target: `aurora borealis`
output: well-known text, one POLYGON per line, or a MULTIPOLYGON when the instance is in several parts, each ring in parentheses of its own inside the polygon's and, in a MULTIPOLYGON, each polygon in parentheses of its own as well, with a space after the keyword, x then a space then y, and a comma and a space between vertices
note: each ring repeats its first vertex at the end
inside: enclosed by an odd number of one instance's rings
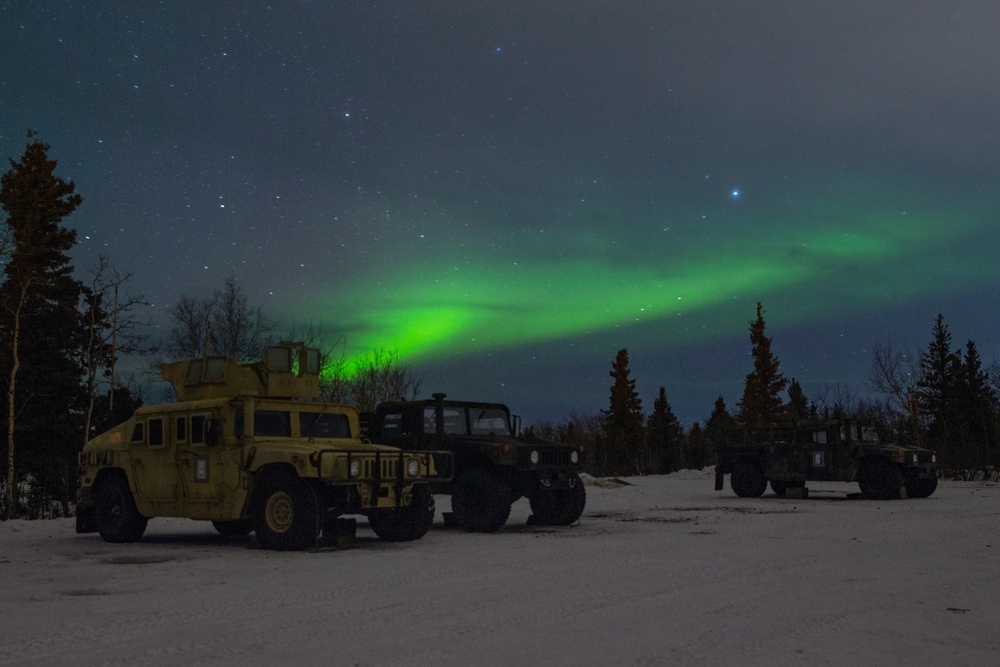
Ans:
POLYGON ((81 273, 102 250, 134 276, 132 287, 153 303, 154 337, 169 329, 164 310, 183 293, 206 297, 230 275, 286 330, 316 323, 353 353, 392 348, 424 379, 424 391, 509 402, 528 422, 605 409, 614 353, 628 347, 633 375, 647 409, 661 384, 682 422, 705 419, 718 394, 735 406, 750 364, 746 326, 761 300, 783 373, 799 380, 811 398, 846 389, 863 396, 873 343, 913 350, 926 344, 935 315, 943 312, 957 346, 971 337, 987 362, 1000 356, 998 249, 1000 80, 995 74, 1000 5, 969 0, 866 3, 736 2, 397 2, 41 3, 0 0, 0 145, 5 156, 20 156, 26 127, 35 128, 85 200, 68 223, 80 232, 76 263, 81 273))

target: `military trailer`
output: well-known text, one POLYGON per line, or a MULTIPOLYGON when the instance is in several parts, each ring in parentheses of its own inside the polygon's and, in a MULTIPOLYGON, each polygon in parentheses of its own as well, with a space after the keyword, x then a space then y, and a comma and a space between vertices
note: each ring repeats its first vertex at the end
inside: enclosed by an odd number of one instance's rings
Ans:
POLYGON ((76 526, 78 533, 98 532, 108 542, 132 542, 141 539, 150 517, 182 517, 210 521, 223 535, 249 535, 252 531, 264 549, 299 550, 316 545, 321 537, 353 535, 355 520, 338 518, 350 514, 366 515, 373 531, 383 540, 402 541, 418 539, 428 531, 434 516, 434 501, 429 484, 449 481, 452 473, 452 455, 446 452, 407 451, 362 441, 359 436, 359 416, 354 407, 319 401, 320 351, 294 342, 268 347, 262 361, 245 365, 232 358, 212 357, 162 364, 161 375, 174 385, 177 402, 140 407, 129 420, 89 440, 79 456, 80 478, 76 526))
POLYGON ((445 515, 445 521, 470 531, 495 532, 507 523, 513 502, 527 496, 533 513, 529 521, 541 525, 570 525, 581 517, 586 501, 586 492, 579 473, 583 455, 583 448, 531 437, 518 437, 518 419, 512 417, 506 404, 447 400, 445 394, 437 393, 430 399, 379 404, 374 413, 365 416, 372 439, 410 451, 426 448, 449 451, 454 457, 455 474, 452 480, 433 483, 434 492, 451 495, 452 512, 445 515))
POLYGON ((850 420, 805 421, 792 428, 732 430, 717 446, 715 490, 723 490, 725 474, 730 474, 731 489, 740 497, 761 497, 769 484, 776 496, 783 497, 793 489, 802 489, 807 481, 827 481, 858 482, 862 497, 884 500, 902 498, 927 498, 937 489, 936 455, 932 450, 883 442, 876 427, 850 420))

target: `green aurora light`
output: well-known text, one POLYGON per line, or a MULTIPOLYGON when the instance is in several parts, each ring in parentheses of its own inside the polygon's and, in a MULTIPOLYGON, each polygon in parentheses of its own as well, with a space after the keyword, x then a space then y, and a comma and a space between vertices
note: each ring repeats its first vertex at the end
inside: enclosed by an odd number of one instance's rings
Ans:
MULTIPOLYGON (((326 298, 327 312, 338 313, 337 324, 346 332, 351 356, 377 349, 395 350, 407 362, 457 356, 478 351, 502 349, 533 342, 556 340, 698 312, 711 314, 735 300, 757 300, 794 290, 815 298, 803 298, 797 312, 784 320, 805 320, 822 312, 829 316, 838 299, 855 308, 874 303, 891 293, 908 292, 919 281, 923 294, 934 287, 935 276, 953 269, 942 261, 940 248, 969 230, 969 219, 942 226, 938 214, 882 213, 861 215, 834 227, 828 219, 817 225, 769 225, 754 232, 750 239, 706 240, 661 254, 636 252, 636 261, 609 260, 605 257, 503 260, 463 257, 459 261, 428 263, 416 257, 397 263, 394 274, 383 277, 376 290, 359 284, 326 298), (370 297, 361 308, 349 295, 356 291, 367 291, 370 297), (923 267, 916 276, 912 266, 923 267)), ((671 344, 688 343, 678 334, 671 344)), ((704 330, 689 335, 705 336, 704 330)))

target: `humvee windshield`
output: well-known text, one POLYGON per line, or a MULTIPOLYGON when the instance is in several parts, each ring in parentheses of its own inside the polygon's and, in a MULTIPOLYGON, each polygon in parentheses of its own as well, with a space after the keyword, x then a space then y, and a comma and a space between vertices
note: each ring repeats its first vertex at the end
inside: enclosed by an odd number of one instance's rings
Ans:
POLYGON ((299 414, 300 422, 300 436, 308 438, 351 438, 349 418, 344 414, 311 413, 303 412, 299 414))
MULTIPOLYGON (((483 408, 475 407, 470 409, 456 406, 444 406, 442 410, 444 433, 456 435, 481 435, 496 434, 509 435, 509 428, 506 411, 496 408, 483 408)), ((436 431, 436 412, 435 407, 429 406, 424 409, 425 432, 432 433, 436 431)))
POLYGON ((507 420, 507 416, 505 412, 496 408, 482 409, 474 408, 470 419, 472 434, 501 434, 505 435, 509 434, 509 426, 507 420))

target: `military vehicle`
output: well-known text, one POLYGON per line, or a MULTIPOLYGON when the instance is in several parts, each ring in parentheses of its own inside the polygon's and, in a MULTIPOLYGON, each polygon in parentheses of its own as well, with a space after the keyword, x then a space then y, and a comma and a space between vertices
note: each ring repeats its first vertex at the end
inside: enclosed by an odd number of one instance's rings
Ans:
POLYGON ((884 500, 902 498, 927 498, 937 489, 936 454, 931 450, 882 442, 878 428, 850 420, 805 421, 792 428, 732 430, 717 446, 715 490, 723 490, 725 474, 730 474, 731 489, 740 497, 761 497, 769 483, 776 496, 783 497, 793 489, 802 489, 807 481, 858 481, 862 497, 884 500))
POLYGON ((434 516, 434 501, 429 484, 451 479, 453 458, 448 452, 406 451, 360 440, 359 417, 354 407, 319 401, 320 352, 298 343, 284 343, 267 348, 262 362, 242 364, 230 357, 211 357, 161 364, 162 377, 173 384, 178 402, 140 407, 129 420, 90 440, 79 455, 80 477, 76 526, 78 533, 98 532, 108 542, 132 542, 141 539, 150 517, 183 517, 210 521, 222 535, 254 535, 265 549, 298 550, 316 545, 321 537, 352 537, 356 520, 338 518, 350 514, 366 515, 373 531, 382 539, 397 541, 417 540, 428 531, 434 516))
POLYGON ((445 394, 437 393, 433 399, 380 403, 373 414, 365 416, 372 438, 408 451, 428 448, 450 451, 454 456, 455 473, 452 481, 433 483, 435 493, 451 494, 452 513, 445 515, 446 524, 455 524, 467 530, 482 532, 496 532, 508 521, 512 503, 525 495, 529 500, 532 512, 531 523, 542 525, 571 525, 583 514, 587 494, 579 474, 583 453, 582 448, 532 437, 518 437, 519 419, 512 417, 506 404, 447 400, 445 394))

